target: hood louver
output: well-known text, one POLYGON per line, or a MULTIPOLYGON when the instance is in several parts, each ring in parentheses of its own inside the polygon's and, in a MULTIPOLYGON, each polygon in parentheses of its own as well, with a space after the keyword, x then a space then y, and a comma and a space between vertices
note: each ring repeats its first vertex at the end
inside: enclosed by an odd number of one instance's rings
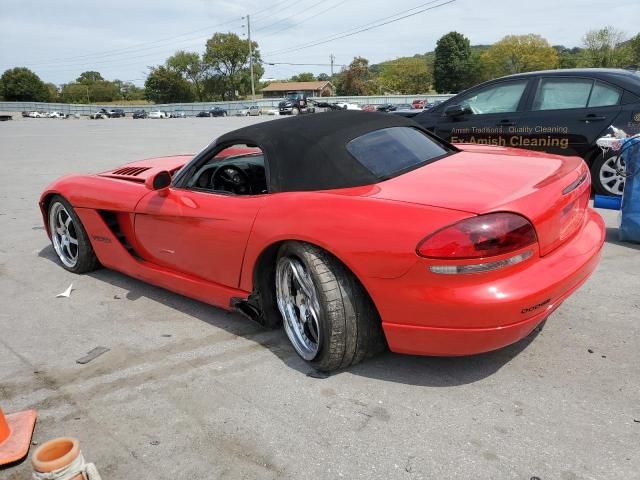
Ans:
POLYGON ((136 176, 150 169, 152 167, 125 167, 113 171, 111 174, 121 176, 136 176))

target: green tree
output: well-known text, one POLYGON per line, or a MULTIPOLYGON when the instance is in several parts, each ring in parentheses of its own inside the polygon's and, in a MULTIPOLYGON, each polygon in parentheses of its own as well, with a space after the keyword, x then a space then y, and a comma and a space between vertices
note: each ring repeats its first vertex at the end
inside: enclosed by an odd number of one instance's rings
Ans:
POLYGON ((156 103, 165 103, 188 102, 193 101, 193 92, 190 85, 179 73, 164 66, 152 67, 145 83, 145 98, 156 103))
POLYGON ((442 93, 456 93, 472 85, 469 81, 471 69, 472 71, 470 42, 467 38, 458 32, 453 31, 444 35, 438 40, 434 54, 433 72, 434 86, 437 92, 442 93))
POLYGON ((362 57, 355 57, 347 69, 341 72, 336 79, 336 88, 338 95, 369 95, 378 93, 379 87, 374 76, 369 69, 369 64, 368 60, 362 57))
POLYGON ((575 68, 579 65, 581 58, 582 52, 580 48, 576 47, 570 49, 561 45, 554 45, 553 47, 557 54, 559 59, 558 66, 560 68, 575 68))
POLYGON ((138 87, 134 84, 130 82, 122 82, 118 80, 114 80, 114 84, 119 84, 120 95, 122 99, 127 100, 140 100, 144 99, 144 89, 138 87))
POLYGON ((546 39, 534 34, 517 36, 513 35, 506 36, 481 54, 481 61, 489 77, 493 78, 506 75, 536 70, 555 69, 559 64, 558 54, 554 48, 550 46, 546 39))
POLYGON ((76 80, 77 83, 87 84, 91 84, 96 82, 105 80, 99 72, 95 71, 86 71, 82 73, 76 80))
POLYGON ((208 66, 202 60, 199 54, 195 52, 189 52, 180 50, 166 60, 167 67, 176 71, 192 84, 196 98, 200 101, 205 101, 204 83, 207 77, 208 66))
POLYGON ((425 93, 429 91, 432 80, 432 74, 426 62, 423 57, 404 57, 393 61, 380 64, 381 72, 378 78, 379 85, 387 92, 403 94, 408 94, 425 93))
MULTIPOLYGON (((243 40, 234 33, 216 33, 207 41, 203 60, 216 80, 208 83, 221 89, 210 93, 226 99, 232 99, 236 97, 236 90, 241 94, 246 94, 250 87, 249 62, 249 40, 243 40)), ((264 70, 261 64, 260 54, 257 42, 252 42, 253 63, 254 77, 255 83, 262 75, 264 70)))
POLYGON ((62 86, 61 90, 59 95, 61 100, 66 103, 88 103, 92 100, 89 96, 89 86, 84 84, 76 83, 70 83, 62 86))
POLYGON ((90 93, 91 102, 109 102, 117 100, 121 98, 119 87, 113 82, 105 80, 97 81, 92 84, 88 85, 90 93))
POLYGON ((322 73, 317 76, 317 80, 320 81, 331 81, 331 77, 327 74, 326 73, 322 73))
POLYGON ((46 83, 45 85, 48 91, 48 101, 54 102, 59 100, 59 92, 58 88, 55 84, 51 83, 46 83))
POLYGON ((44 82, 33 72, 27 68, 23 67, 18 67, 6 70, 0 78, 0 84, 2 87, 2 95, 5 100, 14 101, 49 101, 49 90, 44 82))
POLYGON ((108 102, 123 99, 120 90, 122 82, 118 80, 112 81, 106 80, 98 71, 85 71, 80 74, 76 81, 63 86, 59 94, 62 101, 73 103, 84 103, 88 102, 93 103, 108 102))
POLYGON ((625 34, 611 26, 607 26, 599 30, 592 30, 587 32, 583 38, 584 52, 583 57, 582 66, 602 68, 622 67, 626 66, 632 62, 633 58, 633 53, 631 47, 623 44, 625 34))
POLYGON ((632 64, 636 65, 636 66, 640 65, 640 32, 629 41, 629 46, 631 54, 631 58, 632 64))
POLYGON ((315 81, 316 79, 313 73, 309 72, 305 72, 298 74, 291 77, 290 81, 295 82, 308 82, 315 81))

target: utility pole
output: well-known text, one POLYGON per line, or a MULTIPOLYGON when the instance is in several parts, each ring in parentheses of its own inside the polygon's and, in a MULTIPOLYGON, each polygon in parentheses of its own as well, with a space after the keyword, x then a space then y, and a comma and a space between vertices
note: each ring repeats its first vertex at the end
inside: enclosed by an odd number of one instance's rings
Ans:
POLYGON ((335 58, 335 57, 331 52, 330 57, 331 70, 331 74, 332 78, 334 74, 334 67, 333 69, 335 58))
POLYGON ((251 82, 252 100, 255 104, 255 90, 254 79, 253 66, 252 49, 251 32, 250 21, 250 17, 248 14, 247 17, 248 41, 249 43, 249 56, 250 70, 251 82))

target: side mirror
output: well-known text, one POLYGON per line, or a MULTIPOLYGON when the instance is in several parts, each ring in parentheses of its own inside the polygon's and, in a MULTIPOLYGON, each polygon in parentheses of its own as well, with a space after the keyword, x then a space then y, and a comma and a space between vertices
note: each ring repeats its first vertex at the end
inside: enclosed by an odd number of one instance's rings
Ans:
POLYGON ((150 190, 165 190, 170 186, 172 178, 169 172, 165 170, 162 170, 152 175, 146 179, 145 184, 146 188, 150 190))
POLYGON ((444 113, 447 116, 451 117, 455 117, 460 116, 466 113, 466 108, 461 105, 452 105, 445 108, 444 113))

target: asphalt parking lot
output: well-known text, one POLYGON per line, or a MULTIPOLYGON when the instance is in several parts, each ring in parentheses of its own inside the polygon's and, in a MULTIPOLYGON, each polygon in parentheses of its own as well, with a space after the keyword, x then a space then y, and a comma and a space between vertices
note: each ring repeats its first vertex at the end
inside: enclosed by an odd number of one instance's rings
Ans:
MULTIPOLYGON (((617 212, 601 211, 609 228, 601 264, 589 281, 550 317, 543 329, 515 345, 492 353, 467 358, 421 358, 387 353, 328 378, 313 378, 307 365, 297 357, 282 331, 267 331, 243 318, 104 269, 78 277, 60 268, 44 231, 37 201, 44 186, 57 177, 70 172, 95 172, 140 158, 198 151, 217 135, 247 124, 271 119, 230 117, 153 120, 112 119, 98 120, 19 119, 0 124, 0 405, 6 413, 34 407, 39 414, 33 440, 40 443, 57 436, 78 436, 86 459, 95 463, 104 479, 270 478, 349 479, 632 479, 640 476, 640 246, 616 242, 617 212), (97 345, 111 350, 84 366, 75 361, 97 345), (55 298, 72 283, 74 289, 69 298, 55 298)), ((0 471, 0 479, 28 479, 31 466, 28 462, 0 471)))

